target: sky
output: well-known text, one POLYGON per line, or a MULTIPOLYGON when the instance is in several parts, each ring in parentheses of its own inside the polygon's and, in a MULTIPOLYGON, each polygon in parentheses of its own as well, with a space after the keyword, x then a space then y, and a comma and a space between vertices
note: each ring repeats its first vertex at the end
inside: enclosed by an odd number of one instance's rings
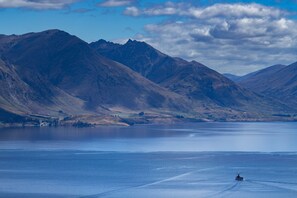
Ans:
POLYGON ((186 1, 176 0, 59 0, 0 0, 0 34, 22 34, 30 32, 38 32, 50 29, 60 29, 77 36, 87 42, 92 42, 101 39, 115 42, 124 43, 129 39, 144 41, 163 52, 171 56, 183 58, 187 60, 195 60, 219 72, 241 75, 276 64, 283 64, 287 65, 297 61, 297 0, 260 0, 256 1, 244 0, 190 0, 186 1))

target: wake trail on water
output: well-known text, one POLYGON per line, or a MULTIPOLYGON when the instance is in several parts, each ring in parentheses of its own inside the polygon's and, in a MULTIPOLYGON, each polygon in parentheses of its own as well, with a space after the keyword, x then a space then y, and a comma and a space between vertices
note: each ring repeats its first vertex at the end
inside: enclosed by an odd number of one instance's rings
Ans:
POLYGON ((210 195, 206 195, 199 198, 210 198, 212 197, 226 195, 227 192, 234 191, 239 188, 242 183, 245 182, 253 183, 262 185, 276 188, 284 190, 288 190, 292 191, 297 192, 297 188, 291 188, 290 186, 280 186, 283 185, 290 185, 295 187, 295 186, 297 187, 297 183, 291 182, 278 181, 264 180, 253 180, 247 179, 242 182, 236 182, 230 186, 220 191, 210 195))
POLYGON ((292 191, 297 192, 297 188, 296 187, 297 183, 286 182, 278 181, 261 180, 246 180, 246 182, 258 184, 265 186, 272 187, 284 190, 288 190, 292 191), (293 188, 289 186, 282 186, 283 184, 288 185, 290 185, 295 186, 293 188))
POLYGON ((93 198, 102 197, 110 194, 124 191, 128 190, 133 189, 143 188, 155 185, 170 181, 174 181, 175 180, 186 176, 191 175, 194 173, 206 171, 219 168, 220 167, 211 167, 213 168, 208 168, 200 169, 195 171, 191 171, 186 173, 181 174, 171 177, 153 182, 139 185, 127 187, 120 188, 114 189, 100 193, 91 195, 81 196, 78 198, 93 198))
POLYGON ((276 181, 266 180, 246 180, 246 181, 261 182, 275 183, 278 184, 284 184, 297 185, 297 183, 291 182, 276 181))
POLYGON ((222 195, 226 195, 228 191, 229 192, 232 191, 232 192, 236 191, 236 187, 239 187, 241 183, 242 182, 233 182, 232 184, 221 190, 212 194, 201 196, 203 197, 199 196, 199 198, 209 198, 214 197, 219 195, 222 196, 222 195))

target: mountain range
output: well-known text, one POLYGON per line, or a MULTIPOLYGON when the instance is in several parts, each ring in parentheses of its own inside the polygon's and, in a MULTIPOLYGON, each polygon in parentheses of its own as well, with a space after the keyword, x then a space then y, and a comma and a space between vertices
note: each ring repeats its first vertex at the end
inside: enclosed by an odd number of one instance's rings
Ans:
POLYGON ((129 40, 124 44, 122 45, 102 40, 97 41, 90 44, 97 52, 109 58, 119 62, 127 66, 144 77, 165 88, 171 91, 187 97, 189 100, 201 103, 205 106, 218 108, 222 108, 248 112, 261 113, 273 110, 277 111, 281 111, 281 109, 287 109, 286 105, 280 102, 256 93, 242 87, 226 77, 202 64, 195 61, 188 62, 180 58, 171 57, 155 49, 147 43, 143 42, 129 40))
POLYGON ((266 68, 246 75, 239 78, 235 80, 239 85, 255 92, 267 96, 265 97, 275 98, 280 100, 284 102, 292 108, 294 108, 297 104, 297 62, 294 63, 287 66, 283 65, 277 65, 271 66, 266 68))
MULTIPOLYGON (((48 30, 43 32, 20 35, 0 35, 0 126, 53 124, 57 125, 70 124, 92 125, 101 124, 125 124, 187 121, 220 120, 275 120, 284 119, 284 114, 287 119, 294 119, 294 110, 296 105, 292 108, 291 103, 287 104, 280 99, 275 99, 273 93, 277 86, 267 89, 253 86, 251 79, 256 79, 261 73, 256 74, 246 80, 241 77, 237 83, 200 63, 169 56, 161 52, 144 42, 130 40, 123 45, 101 40, 90 44, 66 32, 58 30, 48 30)), ((290 90, 284 90, 280 87, 293 83, 287 88, 293 91, 294 78, 291 74, 292 81, 280 82, 278 93, 283 94, 288 94, 290 90)), ((289 68, 293 71, 294 65, 281 68, 284 69, 289 68)), ((279 74, 286 75, 285 71, 279 74)))

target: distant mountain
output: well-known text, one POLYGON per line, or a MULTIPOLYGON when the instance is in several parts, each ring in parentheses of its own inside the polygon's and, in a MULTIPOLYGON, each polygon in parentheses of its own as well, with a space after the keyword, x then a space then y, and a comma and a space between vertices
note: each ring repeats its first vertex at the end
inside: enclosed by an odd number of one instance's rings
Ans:
POLYGON ((215 71, 195 61, 189 62, 179 58, 173 58, 155 49, 151 46, 144 42, 134 41, 130 40, 123 45, 116 44, 102 40, 89 44, 102 55, 126 65, 135 71, 154 82, 174 92, 187 97, 193 101, 199 102, 209 106, 214 105, 247 111, 261 111, 266 109, 270 106, 264 98, 239 86, 232 81, 215 71), (261 110, 256 106, 262 105, 261 110))
POLYGON ((239 79, 242 77, 240 76, 238 76, 233 74, 227 73, 222 74, 227 78, 235 82, 239 79))
POLYGON ((251 86, 253 83, 257 83, 259 85, 254 85, 256 86, 260 86, 257 81, 266 79, 275 74, 282 69, 286 67, 285 65, 277 64, 279 65, 274 65, 248 74, 240 77, 236 79, 237 82, 241 82, 243 84, 250 84, 251 82, 251 86))
POLYGON ((277 65, 269 67, 265 69, 247 75, 239 79, 238 83, 242 86, 254 91, 273 98, 277 98, 289 104, 292 108, 297 106, 297 62, 287 66, 281 65, 277 65))

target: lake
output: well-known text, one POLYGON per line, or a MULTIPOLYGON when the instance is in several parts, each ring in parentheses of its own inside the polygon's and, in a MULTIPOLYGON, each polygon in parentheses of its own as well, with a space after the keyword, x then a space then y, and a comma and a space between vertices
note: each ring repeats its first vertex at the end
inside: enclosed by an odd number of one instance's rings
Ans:
POLYGON ((145 125, 129 127, 71 128, 40 128, 0 129, 0 197, 6 198, 13 197, 109 197, 184 197, 232 197, 297 197, 297 123, 291 122, 265 123, 203 123, 172 125, 145 125), (244 181, 238 182, 234 180, 238 172, 244 177, 244 181))

